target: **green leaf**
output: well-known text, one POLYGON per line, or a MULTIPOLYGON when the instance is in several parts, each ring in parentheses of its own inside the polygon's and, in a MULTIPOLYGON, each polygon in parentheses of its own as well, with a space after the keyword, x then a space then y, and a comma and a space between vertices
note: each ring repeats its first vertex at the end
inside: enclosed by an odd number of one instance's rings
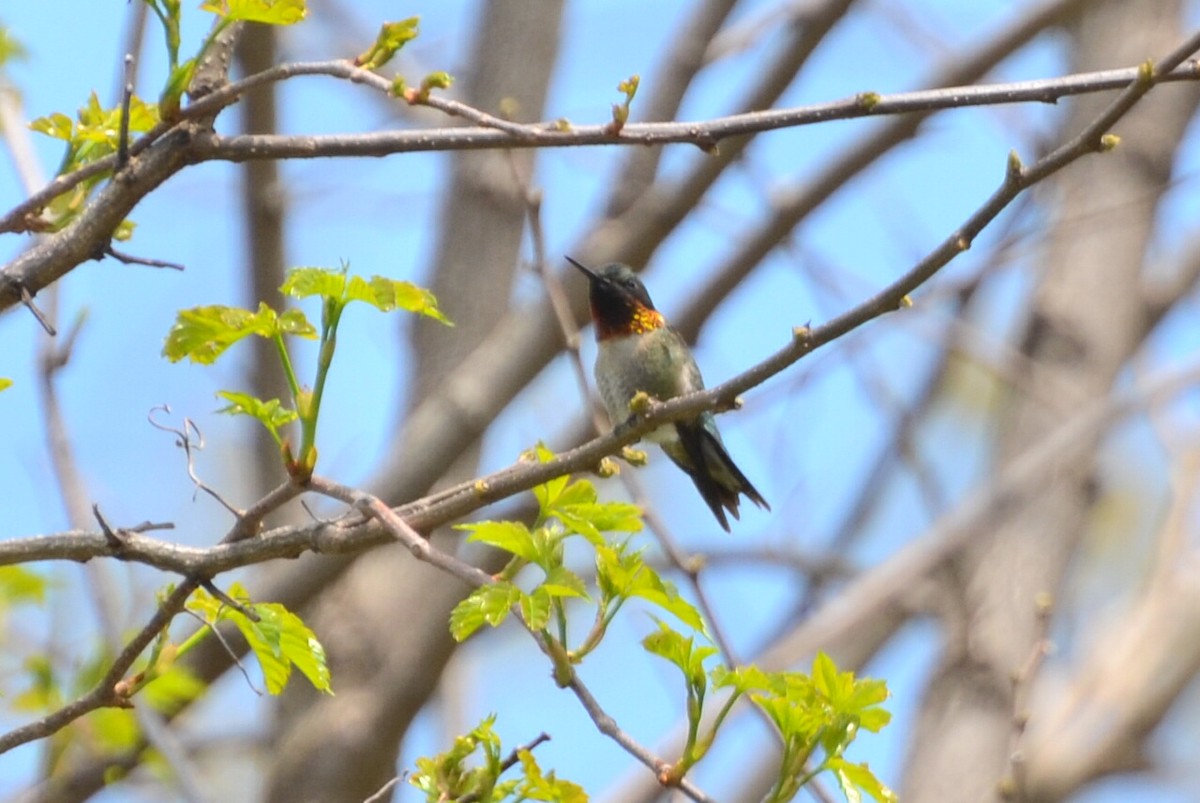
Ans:
POLYGON ((236 609, 229 607, 202 589, 196 591, 186 605, 188 609, 201 614, 207 624, 214 625, 225 618, 233 621, 258 658, 268 690, 271 694, 278 694, 286 685, 293 667, 300 670, 317 690, 331 694, 330 677, 324 650, 316 636, 299 617, 278 603, 253 603, 240 583, 234 582, 227 592, 229 596, 258 615, 261 621, 255 622, 236 609))
POLYGON ((279 694, 286 685, 293 667, 300 670, 317 690, 331 694, 330 676, 323 647, 312 632, 300 618, 278 603, 258 603, 251 607, 261 620, 254 622, 235 610, 229 614, 252 648, 260 663, 268 690, 272 694, 279 694))
POLYGON ((47 655, 35 655, 25 659, 23 668, 30 678, 30 687, 13 697, 10 705, 16 711, 31 713, 45 711, 60 707, 64 701, 64 694, 55 673, 55 667, 47 655))
POLYGON ((419 95, 422 100, 427 99, 431 91, 435 89, 445 90, 451 87, 454 81, 453 76, 443 71, 435 71, 425 76, 422 80, 419 95))
POLYGON ((552 597, 550 593, 543 587, 539 587, 529 594, 521 593, 519 601, 522 617, 530 629, 539 631, 545 628, 550 618, 552 597))
POLYGON ((629 117, 631 104, 637 92, 640 82, 640 77, 636 74, 618 84, 617 90, 624 94, 625 98, 621 103, 612 105, 612 121, 611 126, 615 131, 619 132, 627 122, 629 117))
POLYGON ((508 521, 485 521, 455 525, 455 529, 463 530, 469 532, 468 541, 484 543, 513 554, 529 562, 535 562, 538 557, 538 551, 529 529, 522 522, 508 521))
POLYGON ((305 0, 208 0, 201 5, 201 10, 210 12, 227 19, 278 25, 290 25, 300 21, 306 16, 305 0))
POLYGON ((66 115, 60 112, 55 112, 48 116, 37 118, 28 124, 30 129, 36 132, 42 133, 54 138, 69 141, 73 138, 74 130, 74 122, 66 115))
POLYGON ((7 604, 34 603, 44 602, 47 582, 42 576, 21 566, 1 566, 0 571, 0 602, 7 604))
POLYGON ((408 42, 416 38, 418 34, 419 17, 414 16, 401 21, 383 23, 380 32, 371 48, 355 58, 355 64, 365 69, 374 70, 384 66, 408 42))
POLYGON ((750 691, 769 689, 772 685, 772 681, 768 674, 754 665, 741 666, 731 669, 719 664, 710 674, 714 688, 730 687, 739 693, 746 693, 750 691))
POLYGON ((521 593, 519 589, 509 582, 501 581, 477 588, 466 598, 456 605, 451 614, 450 621, 450 631, 456 641, 462 642, 485 623, 495 627, 502 623, 520 599, 521 593))
POLYGON ((877 778, 866 763, 855 764, 838 757, 828 760, 827 765, 834 774, 837 781, 848 801, 857 801, 861 799, 860 791, 865 792, 878 803, 896 803, 898 796, 877 778))
POLYGON ((517 753, 522 769, 524 777, 517 787, 522 800, 549 801, 556 803, 587 803, 588 797, 582 788, 573 782, 557 779, 554 772, 543 773, 531 752, 521 748, 517 753))
POLYGON ((718 651, 713 646, 695 646, 693 637, 685 637, 672 629, 663 622, 658 621, 659 629, 642 639, 642 645, 648 652, 663 658, 680 669, 689 685, 702 691, 706 685, 706 674, 703 663, 718 651))
POLYGON ((13 381, 10 378, 0 377, 0 391, 6 390, 13 385, 13 381))
POLYGON ((841 677, 836 666, 830 657, 824 651, 819 651, 814 659, 811 675, 814 686, 818 692, 826 696, 837 708, 838 702, 849 691, 853 684, 853 675, 848 672, 849 678, 841 677))
POLYGON ((142 696, 149 705, 159 712, 170 715, 174 713, 186 704, 198 698, 206 689, 205 684, 181 664, 173 664, 161 672, 143 689, 142 696))
POLYGON ((569 530, 585 537, 589 542, 596 544, 605 542, 602 533, 607 532, 639 532, 643 527, 640 507, 629 503, 615 502, 583 502, 579 503, 561 503, 555 506, 553 513, 569 530))
POLYGON ((141 741, 140 730, 134 711, 118 708, 100 708, 87 715, 90 736, 94 738, 96 745, 112 752, 124 752, 136 746, 141 741))
POLYGON ((563 566, 555 566, 547 572, 546 578, 540 587, 553 597, 574 597, 584 599, 588 599, 585 582, 578 575, 563 566))
POLYGON ((0 26, 0 68, 10 61, 21 60, 27 58, 27 52, 23 45, 11 35, 7 28, 0 26))
POLYGON ((163 119, 175 120, 180 109, 182 97, 191 83, 195 70, 196 63, 195 59, 189 59, 175 66, 169 73, 167 81, 159 97, 159 107, 160 115, 163 119))
POLYGON ((218 410, 221 414, 250 416, 258 420, 272 433, 277 433, 280 428, 297 419, 297 413, 293 410, 283 407, 279 399, 261 400, 249 394, 233 391, 218 391, 216 395, 228 401, 229 405, 218 410))
POLYGON ((627 589, 628 596, 642 598, 670 613, 686 625, 701 633, 707 633, 702 617, 696 608, 680 596, 674 584, 664 580, 650 567, 642 564, 640 570, 634 574, 627 589))
POLYGON ((299 298, 318 296, 339 301, 343 299, 346 285, 347 273, 344 268, 335 270, 317 267, 297 267, 289 271, 280 290, 284 294, 299 298))
MULTIPOLYGON (((539 518, 545 518, 552 515, 554 506, 570 482, 570 475, 563 475, 536 486, 532 490, 539 504, 539 518)), ((540 463, 546 463, 554 458, 554 454, 542 444, 538 443, 531 451, 523 455, 540 463)), ((584 493, 590 483, 585 483, 582 488, 584 493)))
POLYGON ((185 357, 198 364, 212 364, 226 349, 239 340, 249 335, 273 337, 279 330, 277 313, 264 303, 260 303, 258 312, 218 305, 203 306, 180 311, 165 340, 162 355, 172 362, 177 362, 185 357))
POLYGON ((454 325, 438 308, 437 300, 433 293, 406 281, 395 280, 380 276, 372 276, 369 283, 370 295, 361 299, 386 312, 399 309, 429 317, 447 325, 454 325))
POLYGON ((281 333, 312 339, 318 338, 316 328, 309 322, 302 310, 293 308, 285 311, 278 316, 278 326, 281 333))

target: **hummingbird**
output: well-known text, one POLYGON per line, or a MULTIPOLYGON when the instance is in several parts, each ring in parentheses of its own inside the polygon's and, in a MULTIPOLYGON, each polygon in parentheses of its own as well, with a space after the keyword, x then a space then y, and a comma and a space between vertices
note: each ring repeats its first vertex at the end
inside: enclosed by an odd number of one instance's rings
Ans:
MULTIPOLYGON (((594 371, 598 389, 614 426, 631 417, 630 401, 640 390, 661 402, 705 388, 699 367, 682 336, 670 326, 655 307, 643 283, 629 266, 613 262, 596 271, 567 255, 567 260, 588 277, 590 309, 599 349, 594 371)), ((697 416, 662 425, 645 437, 659 444, 670 459, 688 475, 724 530, 730 532, 726 511, 738 519, 740 494, 767 511, 770 506, 728 455, 711 411, 706 411, 697 416)))

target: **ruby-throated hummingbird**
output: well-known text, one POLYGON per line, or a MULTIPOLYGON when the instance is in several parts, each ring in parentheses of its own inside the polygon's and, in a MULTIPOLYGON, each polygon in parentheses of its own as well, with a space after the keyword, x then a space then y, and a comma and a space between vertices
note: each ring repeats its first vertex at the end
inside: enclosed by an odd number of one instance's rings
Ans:
MULTIPOLYGON (((615 262, 595 271, 568 256, 568 261, 588 277, 590 285, 590 306, 598 347, 594 378, 614 426, 623 423, 631 416, 630 401, 640 390, 662 402, 704 388, 699 367, 681 335, 669 326, 656 309, 643 283, 629 267, 615 262)), ((740 493, 764 509, 770 509, 766 501, 737 467, 725 449, 712 412, 706 411, 695 417, 664 425, 647 435, 647 439, 659 443, 666 454, 689 475, 724 530, 730 531, 726 510, 737 520, 740 493)))

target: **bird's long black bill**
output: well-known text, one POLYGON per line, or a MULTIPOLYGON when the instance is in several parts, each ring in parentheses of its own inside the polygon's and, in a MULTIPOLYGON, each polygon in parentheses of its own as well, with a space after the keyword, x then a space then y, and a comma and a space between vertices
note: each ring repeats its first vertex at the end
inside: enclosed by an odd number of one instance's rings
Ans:
POLYGON ((601 277, 593 270, 572 257, 568 255, 564 255, 566 260, 575 267, 582 272, 592 280, 600 280, 601 277))

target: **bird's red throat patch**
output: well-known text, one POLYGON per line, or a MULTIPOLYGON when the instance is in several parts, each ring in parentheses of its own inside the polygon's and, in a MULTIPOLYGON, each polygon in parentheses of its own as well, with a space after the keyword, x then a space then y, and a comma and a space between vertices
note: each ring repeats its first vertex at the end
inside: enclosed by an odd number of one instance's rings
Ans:
POLYGON ((597 322, 597 339, 602 341, 610 338, 644 334, 661 328, 666 325, 665 318, 657 311, 640 305, 635 307, 625 319, 620 322, 601 319, 597 322))

